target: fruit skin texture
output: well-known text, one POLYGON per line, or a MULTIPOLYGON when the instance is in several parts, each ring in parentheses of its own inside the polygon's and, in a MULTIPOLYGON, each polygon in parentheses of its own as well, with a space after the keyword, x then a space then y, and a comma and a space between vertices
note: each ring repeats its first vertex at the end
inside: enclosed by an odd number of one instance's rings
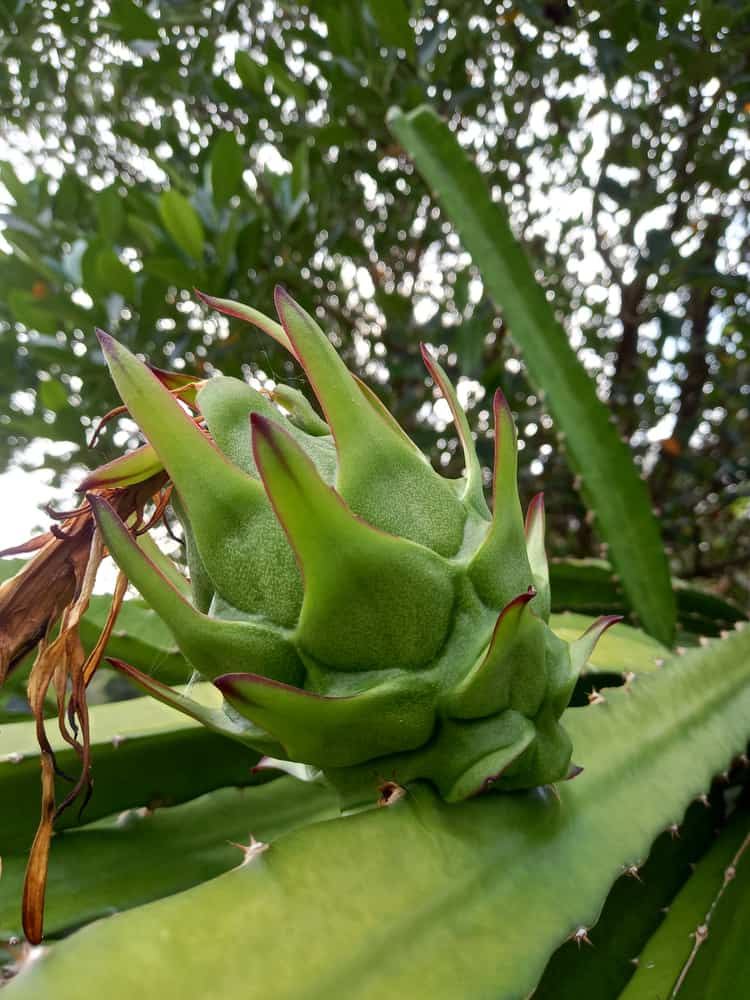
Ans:
MULTIPOLYGON (((206 425, 193 421, 157 376, 105 333, 99 339, 120 395, 175 485, 175 506, 184 526, 193 590, 192 604, 149 559, 105 500, 90 496, 104 540, 117 563, 171 629, 186 659, 224 694, 228 733, 266 753, 270 767, 303 764, 335 785, 347 804, 374 798, 382 783, 428 779, 448 802, 464 799, 493 788, 509 790, 548 784, 575 775, 569 738, 559 722, 580 670, 601 633, 617 619, 605 617, 570 645, 554 635, 547 625, 550 606, 542 495, 532 500, 524 523, 518 492, 516 435, 509 407, 499 391, 494 398, 495 452, 492 515, 483 494, 482 473, 466 417, 444 372, 424 347, 423 356, 430 375, 450 405, 464 452, 466 475, 450 481, 437 474, 369 389, 352 376, 313 319, 280 288, 275 295, 281 326, 243 306, 205 298, 210 305, 249 319, 285 345, 304 368, 326 423, 294 391, 281 387, 273 393, 286 413, 242 381, 218 376, 202 384, 195 401, 206 425)), ((185 699, 126 668, 148 690, 186 712, 185 699)))

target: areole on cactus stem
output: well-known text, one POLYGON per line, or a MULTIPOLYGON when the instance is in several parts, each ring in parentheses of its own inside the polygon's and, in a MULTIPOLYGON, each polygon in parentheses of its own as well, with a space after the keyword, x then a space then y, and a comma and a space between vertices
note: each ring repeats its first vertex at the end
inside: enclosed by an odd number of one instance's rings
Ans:
MULTIPOLYGON (((280 326, 250 308, 203 296, 208 305, 255 323, 285 346, 303 367, 323 413, 325 423, 300 395, 280 387, 273 401, 239 380, 217 376, 201 384, 193 398, 206 427, 189 415, 163 380, 105 333, 99 339, 120 396, 171 480, 189 551, 194 598, 191 603, 150 559, 105 499, 92 493, 90 500, 105 543, 122 571, 166 622, 189 662, 224 694, 230 734, 265 753, 267 765, 304 764, 336 785, 347 803, 374 798, 382 781, 430 780, 449 802, 493 788, 516 789, 551 783, 572 775, 570 742, 558 720, 569 701, 576 678, 600 634, 616 619, 604 618, 572 645, 556 637, 547 625, 550 604, 541 495, 532 501, 524 524, 518 493, 516 433, 509 407, 499 390, 494 398, 495 460, 492 515, 483 496, 482 473, 466 417, 444 370, 424 347, 425 366, 451 408, 464 452, 465 477, 452 481, 438 475, 373 394, 348 371, 319 325, 281 288, 275 294, 280 326)), ((143 676, 136 678, 145 689, 174 704, 170 690, 143 676)))
POLYGON ((444 370, 426 347, 421 348, 427 370, 450 407, 463 450, 465 474, 450 480, 437 473, 372 391, 347 369, 323 330, 281 287, 275 296, 280 325, 248 306, 200 295, 208 306, 252 323, 285 347, 302 367, 323 413, 319 415, 300 392, 283 385, 264 393, 237 379, 219 376, 202 381, 148 367, 103 331, 99 341, 124 407, 145 436, 146 444, 89 474, 79 488, 86 501, 60 518, 62 529, 18 548, 41 551, 0 592, 0 621, 13 622, 11 643, 0 649, 0 680, 62 613, 59 638, 42 643, 28 683, 43 752, 43 815, 27 871, 23 922, 30 941, 41 939, 47 858, 54 819, 91 780, 85 690, 101 657, 129 580, 166 624, 189 664, 223 694, 224 710, 210 709, 121 661, 110 661, 147 693, 264 755, 259 766, 331 782, 345 807, 359 806, 415 779, 429 780, 448 803, 487 792, 544 786, 577 775, 570 739, 559 721, 596 640, 619 616, 603 617, 570 644, 549 629, 550 600, 542 494, 532 499, 524 520, 518 493, 516 432, 510 408, 499 389, 494 396, 494 463, 492 512, 485 500, 482 471, 467 418, 444 370), (121 571, 109 619, 96 649, 85 658, 76 633, 105 545, 121 571), (83 774, 70 795, 54 810, 53 755, 44 732, 43 701, 53 679, 58 691, 60 730, 81 755, 83 774), (182 525, 191 583, 144 535, 170 502, 182 525), (70 568, 50 582, 47 567, 59 564, 70 568), (36 612, 28 624, 18 610, 33 605, 36 612), (156 510, 146 524, 144 511, 150 501, 156 510), (65 677, 73 682, 66 708, 65 677))

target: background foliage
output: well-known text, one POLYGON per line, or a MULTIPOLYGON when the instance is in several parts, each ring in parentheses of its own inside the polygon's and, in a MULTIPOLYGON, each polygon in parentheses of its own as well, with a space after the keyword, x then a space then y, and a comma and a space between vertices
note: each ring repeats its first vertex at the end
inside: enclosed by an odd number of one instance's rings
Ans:
MULTIPOLYGON (((480 432, 489 426, 491 392, 501 384, 519 418, 523 498, 545 486, 554 555, 596 555, 599 547, 541 399, 527 385, 523 361, 466 252, 385 123, 388 107, 430 103, 450 124, 509 213, 512 224, 573 344, 646 476, 677 574, 707 579, 740 600, 750 587, 747 545, 750 387, 748 299, 748 13, 740 3, 629 2, 600 5, 553 3, 314 3, 75 2, 30 4, 1 0, 0 112, 7 141, 0 170, 5 192, 0 314, 0 462, 24 461, 24 447, 35 438, 66 442, 80 450, 95 421, 116 402, 92 333, 98 324, 163 366, 292 382, 300 374, 258 334, 204 313, 189 289, 194 286, 269 310, 276 281, 319 310, 348 363, 373 385, 415 438, 448 473, 461 471, 458 441, 426 378, 417 346, 421 339, 439 347, 480 432)), ((108 457, 133 434, 127 421, 91 455, 77 456, 88 463, 108 457)))

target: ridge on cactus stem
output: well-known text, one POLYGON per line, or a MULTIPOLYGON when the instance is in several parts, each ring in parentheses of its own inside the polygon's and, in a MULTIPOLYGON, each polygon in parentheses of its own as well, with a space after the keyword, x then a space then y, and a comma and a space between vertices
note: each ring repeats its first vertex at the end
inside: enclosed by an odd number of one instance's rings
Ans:
MULTIPOLYGON (((209 710, 116 659, 110 662, 147 693, 265 755, 263 764, 332 783, 345 807, 378 800, 384 782, 430 781, 448 803, 485 793, 551 784, 581 773, 571 761, 571 741, 559 721, 594 643, 618 617, 603 618, 574 643, 563 642, 549 627, 550 600, 542 494, 531 500, 525 519, 518 493, 516 432, 510 408, 499 390, 494 397, 494 468, 491 511, 469 424, 448 377, 426 346, 421 347, 426 368, 451 409, 463 451, 465 476, 450 481, 435 471, 370 389, 350 373, 317 322, 281 288, 275 292, 279 324, 250 307, 198 294, 206 305, 254 324, 285 347, 301 366, 321 409, 319 414, 299 392, 282 385, 265 394, 234 378, 194 379, 150 369, 110 336, 99 332, 100 345, 125 408, 146 438, 143 447, 89 474, 82 485, 87 501, 70 516, 99 561, 105 545, 123 574, 163 619, 188 662, 224 696, 224 711, 209 710), (174 574, 136 541, 144 527, 143 500, 156 495, 156 520, 169 501, 183 526, 193 600, 174 584, 174 574)), ((42 842, 29 880, 27 935, 40 939, 45 866, 52 823, 47 778, 42 842)), ((39 695, 65 652, 54 644, 41 650, 29 687, 44 740, 39 695)), ((88 777, 84 687, 97 664, 75 661, 72 705, 81 722, 83 771, 88 777)), ((47 616, 79 614, 72 585, 57 596, 47 616)), ((0 589, 0 624, 11 622, 14 580, 0 589)), ((37 641, 48 620, 16 637, 16 654, 37 641)), ((86 554, 77 556, 78 578, 96 569, 86 554)), ((21 574, 36 580, 33 561, 21 574)))

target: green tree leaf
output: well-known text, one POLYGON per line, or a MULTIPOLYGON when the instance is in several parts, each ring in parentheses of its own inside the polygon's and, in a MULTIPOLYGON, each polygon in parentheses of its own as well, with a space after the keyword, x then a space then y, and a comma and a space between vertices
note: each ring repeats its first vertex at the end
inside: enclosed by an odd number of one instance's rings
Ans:
POLYGON ((186 197, 176 190, 170 190, 163 193, 159 200, 159 212, 165 228, 174 241, 176 245, 188 255, 197 260, 202 257, 204 245, 204 229, 198 213, 186 197))
POLYGON ((111 243, 116 242, 121 230, 124 220, 124 214, 123 200, 117 190, 117 186, 113 184, 99 193, 95 201, 95 208, 98 224, 99 234, 104 241, 111 243))
POLYGON ((251 92, 259 94, 263 94, 265 75, 264 69, 255 62, 248 53, 242 51, 238 51, 235 56, 234 67, 244 87, 251 92))
POLYGON ((135 294, 135 274, 118 257, 112 249, 105 249, 98 253, 95 263, 96 274, 101 286, 109 292, 119 293, 127 301, 132 301, 135 294))
POLYGON ((121 39, 128 42, 141 40, 146 41, 159 41, 159 24, 143 8, 131 0, 111 0, 109 20, 115 24, 118 30, 118 34, 121 39))
POLYGON ((239 187, 246 161, 245 153, 239 144, 233 132, 224 131, 214 140, 211 150, 211 181, 214 199, 218 207, 224 206, 236 192, 239 187))
POLYGON ((416 49, 414 33, 409 23, 409 12, 405 0, 370 0, 368 7, 383 42, 386 46, 405 50, 410 60, 414 59, 416 49))

